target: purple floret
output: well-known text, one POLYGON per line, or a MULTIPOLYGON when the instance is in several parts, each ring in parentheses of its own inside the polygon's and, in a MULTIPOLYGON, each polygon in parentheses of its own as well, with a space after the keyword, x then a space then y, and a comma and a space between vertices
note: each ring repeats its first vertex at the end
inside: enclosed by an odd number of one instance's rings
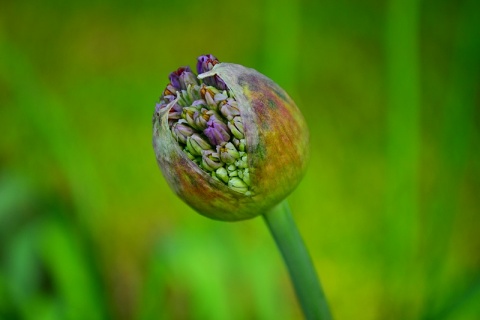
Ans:
MULTIPOLYGON (((219 63, 219 60, 214 56, 210 54, 206 54, 208 55, 203 55, 198 57, 197 62, 197 72, 200 74, 212 70, 215 65, 219 63)), ((227 88, 226 84, 224 83, 222 79, 216 75, 208 78, 204 78, 204 82, 208 85, 216 87, 218 89, 222 90, 226 90, 227 88)))
POLYGON ((185 90, 187 88, 188 84, 192 84, 194 85, 198 84, 197 79, 195 75, 192 71, 189 66, 184 66, 186 67, 181 67, 176 70, 169 75, 169 79, 173 87, 178 90, 181 89, 185 90))
POLYGON ((204 133, 207 137, 212 145, 216 146, 219 145, 223 145, 228 142, 230 138, 229 129, 224 123, 217 119, 215 115, 212 115, 207 123, 207 127, 204 131, 204 133))

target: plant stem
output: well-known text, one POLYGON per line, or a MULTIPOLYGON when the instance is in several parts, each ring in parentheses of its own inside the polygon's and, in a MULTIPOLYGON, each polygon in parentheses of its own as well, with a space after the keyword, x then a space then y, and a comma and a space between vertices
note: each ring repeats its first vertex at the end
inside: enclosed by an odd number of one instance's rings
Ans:
POLYGON ((331 319, 329 308, 311 259, 293 219, 287 201, 284 201, 263 215, 265 221, 271 232, 288 268, 295 290, 298 299, 306 319, 320 319, 322 320, 331 319))

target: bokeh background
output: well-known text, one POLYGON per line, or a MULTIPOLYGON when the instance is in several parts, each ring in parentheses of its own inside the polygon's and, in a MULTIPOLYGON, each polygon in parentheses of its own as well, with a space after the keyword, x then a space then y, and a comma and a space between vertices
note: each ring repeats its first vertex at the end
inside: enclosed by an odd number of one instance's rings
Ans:
POLYGON ((279 253, 261 218, 238 223, 222 223, 199 216, 174 196, 158 170, 151 145, 151 120, 155 104, 168 81, 167 74, 182 65, 195 65, 197 55, 211 52, 221 60, 255 68, 283 86, 297 102, 311 128, 311 158, 307 175, 289 199, 295 218, 309 248, 336 319, 480 319, 480 2, 476 0, 447 1, 389 0, 344 1, 326 0, 217 2, 193 1, 63 1, 3 0, 0 11, 0 319, 302 319, 300 311, 279 253))

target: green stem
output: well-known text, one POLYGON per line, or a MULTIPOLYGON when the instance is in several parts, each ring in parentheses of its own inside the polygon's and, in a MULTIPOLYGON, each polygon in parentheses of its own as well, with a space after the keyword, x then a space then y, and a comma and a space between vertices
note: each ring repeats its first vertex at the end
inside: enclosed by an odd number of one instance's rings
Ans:
POLYGON ((269 228, 271 233, 274 238, 288 268, 295 290, 296 294, 306 318, 309 319, 331 319, 329 308, 311 259, 293 219, 287 201, 284 201, 262 216, 269 228))

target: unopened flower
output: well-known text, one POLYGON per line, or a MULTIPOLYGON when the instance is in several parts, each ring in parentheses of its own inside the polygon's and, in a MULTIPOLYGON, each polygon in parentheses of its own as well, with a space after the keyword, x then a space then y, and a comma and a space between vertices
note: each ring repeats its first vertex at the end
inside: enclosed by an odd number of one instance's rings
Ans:
POLYGON ((248 190, 248 185, 241 179, 237 177, 232 177, 228 182, 228 186, 234 190, 241 193, 246 193, 248 190))
POLYGON ((194 160, 196 159, 195 155, 192 154, 188 148, 185 148, 183 151, 185 152, 187 156, 190 160, 194 160))
POLYGON ((239 116, 240 116, 240 112, 238 108, 237 104, 235 100, 230 98, 230 99, 225 100, 225 102, 221 104, 220 109, 221 114, 229 121, 233 120, 234 117, 239 116))
POLYGON ((241 158, 236 161, 235 162, 235 166, 236 164, 237 168, 243 169, 248 168, 248 160, 247 155, 243 155, 241 158))
POLYGON ((200 134, 196 133, 187 138, 186 146, 188 151, 192 154, 197 156, 201 156, 203 151, 212 149, 212 147, 205 138, 203 138, 200 134))
POLYGON ((207 124, 207 128, 203 131, 209 140, 212 145, 223 145, 227 143, 230 139, 230 135, 229 130, 223 121, 219 119, 214 115, 211 115, 207 124))
POLYGON ((238 150, 244 152, 245 150, 245 139, 239 139, 235 138, 231 140, 233 141, 232 142, 237 149, 238 150))
POLYGON ((184 107, 181 115, 192 128, 196 128, 196 125, 194 119, 195 112, 197 112, 197 110, 196 108, 192 106, 193 107, 184 107))
POLYGON ((195 124, 196 127, 202 130, 206 129, 211 116, 215 114, 214 112, 205 108, 201 108, 200 111, 196 111, 193 117, 195 124))
POLYGON ((217 177, 223 181, 224 183, 228 183, 229 178, 227 170, 223 167, 221 167, 217 169, 216 172, 217 177))
POLYGON ((170 82, 165 89, 163 95, 166 96, 175 96, 177 91, 177 87, 176 89, 170 82))
POLYGON ((207 106, 210 110, 217 111, 218 111, 218 103, 214 98, 220 91, 216 88, 212 86, 207 86, 203 83, 199 90, 200 97, 206 102, 207 106))
MULTIPOLYGON (((206 54, 208 55, 203 55, 198 57, 197 59, 197 63, 196 67, 197 71, 199 74, 212 70, 215 65, 219 63, 219 61, 216 57, 211 54, 206 54)), ((211 79, 207 79, 209 80, 205 80, 204 79, 205 83, 209 83, 211 79)))
MULTIPOLYGON (((218 59, 214 56, 210 54, 206 55, 203 55, 197 58, 197 71, 199 74, 204 73, 213 69, 214 66, 219 63, 218 59)), ((227 87, 226 85, 220 77, 216 75, 204 80, 204 82, 208 85, 213 86, 220 89, 220 90, 224 90, 228 88, 227 87)))
POLYGON ((240 116, 237 116, 232 119, 232 120, 228 122, 228 127, 234 136, 238 139, 243 139, 244 137, 244 133, 242 120, 240 116))
POLYGON ((243 171, 242 178, 245 183, 249 186, 250 186, 250 178, 249 169, 247 168, 246 167, 243 171))
POLYGON ((204 150, 202 153, 202 167, 208 171, 213 171, 223 166, 223 164, 220 159, 219 154, 211 150, 204 150))
POLYGON ((169 110, 168 119, 169 120, 177 120, 181 119, 182 112, 182 108, 180 105, 176 104, 174 104, 174 106, 169 110))
POLYGON ((217 146, 217 151, 220 155, 221 160, 226 164, 233 164, 239 157, 240 159, 240 155, 239 153, 235 147, 231 142, 229 142, 223 146, 217 146))
POLYGON ((153 143, 158 163, 169 184, 178 195, 201 214, 215 219, 232 221, 250 218, 266 212, 285 198, 297 185, 305 170, 308 153, 308 131, 303 117, 295 104, 283 90, 271 80, 254 70, 235 64, 221 63, 212 55, 203 55, 197 61, 198 79, 188 66, 180 68, 170 74, 170 82, 164 90, 160 101, 155 108, 153 123, 153 143))
POLYGON ((192 128, 187 124, 179 121, 173 124, 172 129, 173 134, 176 139, 183 144, 186 144, 187 140, 187 138, 193 134, 195 132, 193 128, 192 128))
POLYGON ((186 90, 188 86, 194 84, 198 84, 198 81, 196 75, 192 73, 192 72, 189 67, 182 67, 171 73, 169 77, 171 82, 171 84, 174 88, 178 90, 181 89, 186 90))

